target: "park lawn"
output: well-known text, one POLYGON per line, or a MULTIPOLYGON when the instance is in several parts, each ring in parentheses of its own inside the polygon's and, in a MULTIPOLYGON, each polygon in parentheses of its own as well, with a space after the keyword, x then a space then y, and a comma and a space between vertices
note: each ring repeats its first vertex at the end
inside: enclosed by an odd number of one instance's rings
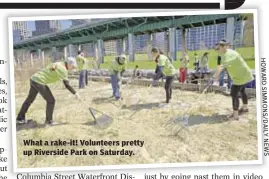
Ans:
MULTIPOLYGON (((135 62, 128 62, 128 69, 132 69, 137 65, 138 65, 140 69, 155 69, 156 65, 154 61, 151 58, 150 60, 147 54, 136 54, 135 57, 135 62)), ((196 53, 197 53, 200 58, 205 52, 209 52, 209 68, 213 69, 217 67, 217 54, 215 50, 200 50, 198 51, 189 51, 188 56, 189 54, 190 62, 189 67, 190 69, 194 69, 193 62, 195 52, 196 53)), ((244 58, 251 69, 255 69, 255 62, 254 47, 246 47, 244 48, 240 48, 236 49, 243 57, 244 58)), ((115 56, 105 56, 104 63, 100 65, 102 69, 107 69, 109 66, 111 60, 115 58, 115 56)), ((175 68, 179 68, 179 60, 181 56, 181 52, 177 52, 177 60, 173 63, 175 67, 175 68)), ((90 61, 93 58, 89 58, 90 61)))

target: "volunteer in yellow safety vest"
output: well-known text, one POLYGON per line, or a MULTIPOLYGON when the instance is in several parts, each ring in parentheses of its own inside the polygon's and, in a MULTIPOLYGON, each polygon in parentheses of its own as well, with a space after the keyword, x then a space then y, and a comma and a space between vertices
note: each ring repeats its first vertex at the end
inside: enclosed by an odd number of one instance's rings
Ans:
POLYGON ((36 73, 31 77, 30 82, 30 89, 28 95, 21 108, 18 114, 17 119, 17 123, 22 124, 26 122, 25 116, 29 108, 36 98, 36 97, 38 93, 45 99, 47 103, 46 108, 46 119, 45 124, 50 124, 48 125, 56 124, 54 123, 53 122, 53 114, 55 103, 55 99, 53 95, 48 86, 50 84, 52 84, 62 80, 65 86, 71 93, 75 95, 77 99, 81 99, 78 93, 69 85, 68 76, 68 70, 72 70, 77 67, 77 64, 75 58, 70 57, 64 62, 59 62, 53 63, 49 65, 45 68, 36 73))
POLYGON ((239 115, 243 113, 248 112, 248 99, 247 95, 245 91, 246 85, 254 79, 251 70, 244 59, 242 57, 239 53, 231 49, 229 49, 228 43, 223 41, 220 41, 220 42, 216 44, 216 51, 220 54, 222 58, 221 61, 221 65, 219 65, 217 71, 214 76, 215 80, 218 80, 221 72, 226 69, 233 82, 231 89, 233 112, 229 117, 229 119, 238 120, 239 120, 239 115), (238 93, 241 93, 241 96, 243 104, 242 108, 239 109, 239 98, 238 93))
POLYGON ((84 53, 80 51, 78 51, 78 54, 76 58, 78 66, 79 76, 79 88, 81 89, 85 88, 86 83, 87 84, 86 80, 87 70, 87 60, 84 56, 84 53))
POLYGON ((111 63, 108 70, 111 78, 111 83, 113 92, 113 96, 111 97, 115 97, 116 100, 119 100, 121 98, 119 89, 120 91, 121 78, 124 71, 126 70, 127 62, 126 56, 123 54, 114 59, 111 63))
POLYGON ((172 97, 172 85, 176 71, 175 68, 171 62, 168 57, 162 54, 160 54, 160 52, 158 48, 152 48, 152 56, 157 62, 158 60, 158 66, 159 70, 156 78, 158 79, 159 78, 163 75, 161 74, 165 75, 166 82, 165 82, 166 100, 166 104, 167 102, 168 104, 172 97))

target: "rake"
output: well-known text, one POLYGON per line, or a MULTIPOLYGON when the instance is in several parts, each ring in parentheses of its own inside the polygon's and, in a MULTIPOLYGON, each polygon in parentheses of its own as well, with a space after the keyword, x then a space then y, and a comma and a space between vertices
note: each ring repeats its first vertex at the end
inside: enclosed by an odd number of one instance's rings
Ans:
MULTIPOLYGON (((105 113, 91 107, 87 108, 89 109, 90 113, 94 120, 94 124, 95 124, 100 127, 103 128, 108 127, 111 123, 112 125, 113 120, 114 119, 110 116, 106 114, 105 113), (102 115, 98 117, 96 117, 96 113, 100 113, 102 115)), ((79 101, 85 106, 87 106, 87 104, 81 100, 79 101)))
MULTIPOLYGON (((209 80, 209 81, 202 92, 197 99, 198 102, 205 93, 208 89, 210 87, 213 85, 213 81, 211 80, 209 80)), ((190 109, 189 107, 189 110, 185 113, 183 119, 184 117, 184 121, 187 123, 185 120, 188 120, 188 115, 185 114, 187 114, 192 110, 192 106, 190 109)))
MULTIPOLYGON (((188 115, 193 108, 192 106, 184 113, 183 117, 178 118, 176 119, 178 123, 179 122, 183 122, 184 127, 187 127, 189 123, 189 115, 188 115)), ((202 92, 197 99, 198 102, 205 93, 208 89, 210 87, 213 85, 213 81, 211 79, 207 84, 202 92)), ((182 129, 183 128, 178 128, 173 125, 173 131, 175 131, 174 135, 177 135, 182 129), (174 130, 175 127, 177 131, 174 130)), ((173 124, 177 123, 174 120, 173 124)))

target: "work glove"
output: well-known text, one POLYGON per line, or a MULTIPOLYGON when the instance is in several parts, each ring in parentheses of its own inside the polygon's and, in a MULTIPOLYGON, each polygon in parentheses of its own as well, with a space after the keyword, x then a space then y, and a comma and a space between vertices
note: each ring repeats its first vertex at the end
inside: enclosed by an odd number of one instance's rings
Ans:
POLYGON ((76 100, 82 101, 80 100, 82 100, 79 94, 80 93, 75 93, 75 96, 76 100))

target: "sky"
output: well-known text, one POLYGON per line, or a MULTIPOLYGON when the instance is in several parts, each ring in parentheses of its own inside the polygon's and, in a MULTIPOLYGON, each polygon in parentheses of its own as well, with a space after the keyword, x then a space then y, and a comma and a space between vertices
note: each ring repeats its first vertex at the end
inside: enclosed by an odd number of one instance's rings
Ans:
MULTIPOLYGON (((71 23, 71 21, 69 20, 60 20, 62 30, 70 27, 71 23)), ((28 29, 31 31, 35 31, 35 25, 34 21, 29 21, 27 22, 28 24, 28 29)))

